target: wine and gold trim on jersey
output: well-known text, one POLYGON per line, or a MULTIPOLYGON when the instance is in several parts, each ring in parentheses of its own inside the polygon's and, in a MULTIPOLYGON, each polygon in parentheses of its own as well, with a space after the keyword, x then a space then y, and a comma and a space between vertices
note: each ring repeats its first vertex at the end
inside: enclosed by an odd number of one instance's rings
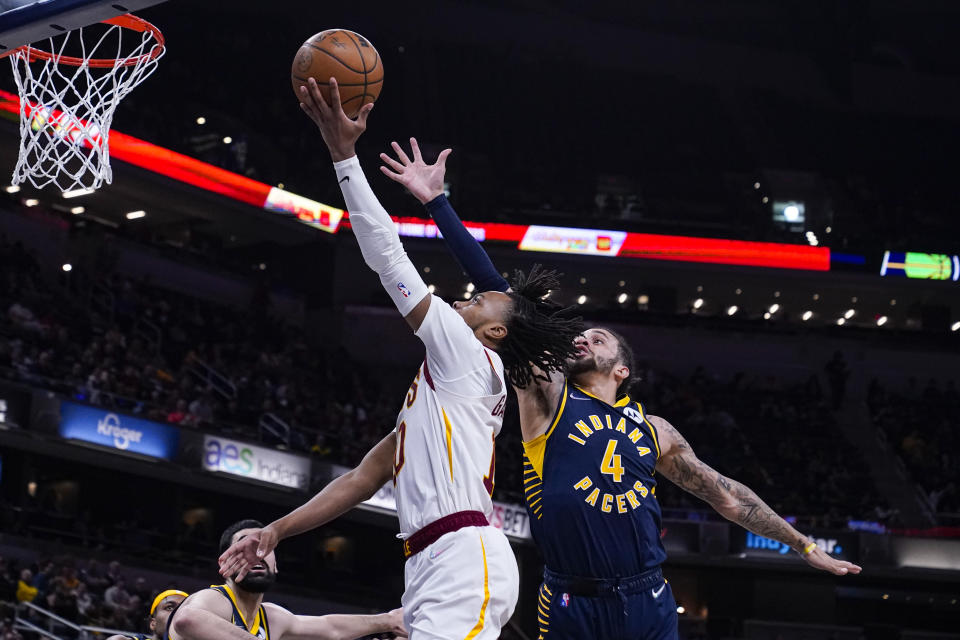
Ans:
POLYGON ((450 477, 450 481, 453 482, 453 459, 452 436, 453 427, 449 418, 445 410, 441 406, 441 410, 444 422, 445 430, 445 439, 448 461, 450 477))
POLYGON ((538 595, 538 604, 537 602, 538 615, 539 635, 538 640, 543 640, 549 631, 550 625, 550 614, 553 595, 549 588, 545 584, 541 584, 538 595))
POLYGON ((478 621, 465 638, 465 640, 471 640, 477 636, 484 628, 487 607, 490 599, 489 580, 489 576, 486 553, 482 537, 480 535, 480 540, 484 571, 484 599, 482 603, 478 621))

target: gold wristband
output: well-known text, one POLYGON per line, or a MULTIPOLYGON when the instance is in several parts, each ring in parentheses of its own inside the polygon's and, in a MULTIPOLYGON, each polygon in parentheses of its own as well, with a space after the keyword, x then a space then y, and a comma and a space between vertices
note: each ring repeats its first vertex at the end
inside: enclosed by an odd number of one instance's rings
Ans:
POLYGON ((805 556, 810 554, 813 550, 817 548, 817 544, 814 542, 810 542, 809 544, 805 546, 801 554, 805 556))

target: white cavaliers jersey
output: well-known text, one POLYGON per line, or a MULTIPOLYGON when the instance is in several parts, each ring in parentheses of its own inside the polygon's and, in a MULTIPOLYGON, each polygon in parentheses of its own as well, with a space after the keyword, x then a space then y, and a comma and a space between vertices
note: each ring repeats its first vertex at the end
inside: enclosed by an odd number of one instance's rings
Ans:
POLYGON ((506 392, 502 361, 496 353, 484 347, 457 312, 434 295, 422 325, 416 333, 426 346, 426 358, 409 389, 397 419, 394 481, 401 536, 405 538, 438 519, 459 511, 474 510, 491 517, 494 480, 494 440, 502 426, 506 392))

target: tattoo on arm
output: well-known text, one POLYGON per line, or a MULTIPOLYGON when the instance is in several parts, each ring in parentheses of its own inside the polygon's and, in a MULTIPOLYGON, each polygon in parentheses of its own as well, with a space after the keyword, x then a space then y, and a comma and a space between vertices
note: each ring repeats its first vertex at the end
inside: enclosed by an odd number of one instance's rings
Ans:
POLYGON ((759 535, 780 541, 799 551, 806 543, 805 537, 780 517, 750 489, 737 481, 724 476, 697 458, 689 444, 677 430, 665 420, 651 415, 650 420, 656 427, 665 451, 656 468, 678 486, 708 503, 726 518, 759 535))

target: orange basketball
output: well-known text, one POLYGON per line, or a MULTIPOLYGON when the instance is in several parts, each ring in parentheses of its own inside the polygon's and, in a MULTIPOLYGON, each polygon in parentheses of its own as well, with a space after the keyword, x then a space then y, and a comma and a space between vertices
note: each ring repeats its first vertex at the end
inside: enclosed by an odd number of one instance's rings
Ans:
POLYGON ((380 56, 372 44, 360 34, 344 29, 330 29, 316 34, 305 41, 298 51, 292 66, 292 86, 299 102, 303 100, 299 90, 311 76, 315 79, 329 103, 330 97, 328 84, 331 77, 337 78, 343 111, 349 117, 354 118, 362 106, 376 100, 382 88, 384 72, 380 56))

